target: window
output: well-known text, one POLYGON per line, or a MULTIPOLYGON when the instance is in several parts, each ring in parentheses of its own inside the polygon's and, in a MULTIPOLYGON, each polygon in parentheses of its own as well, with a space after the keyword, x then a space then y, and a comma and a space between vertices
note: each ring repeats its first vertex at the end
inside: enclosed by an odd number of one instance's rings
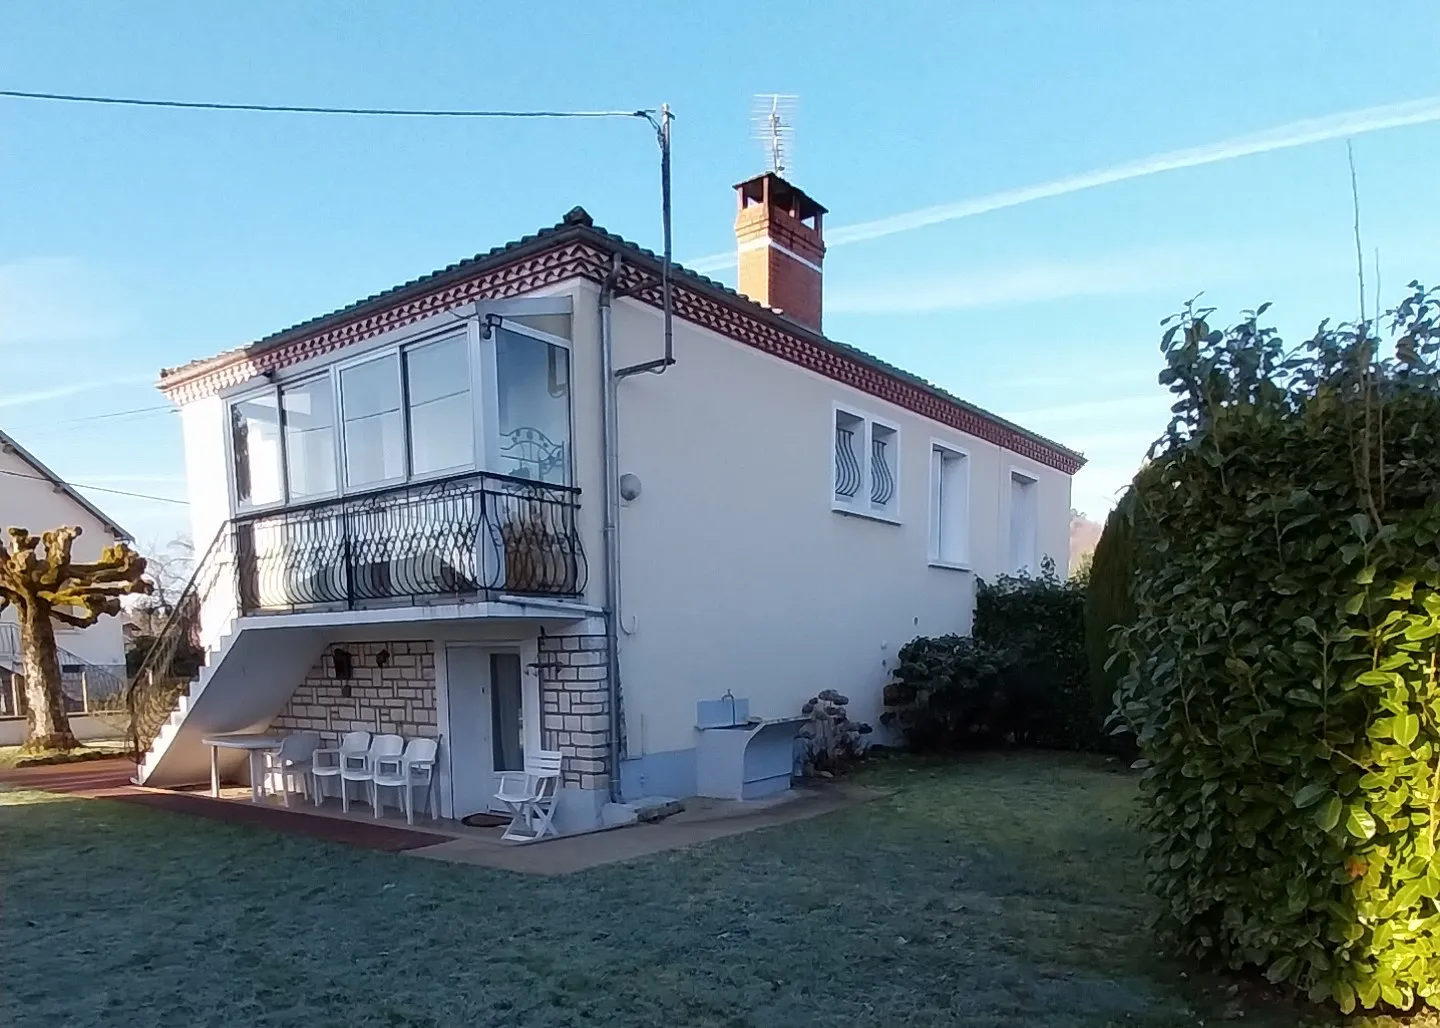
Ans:
POLYGON ((492 472, 562 485, 571 483, 570 356, 564 338, 548 332, 570 332, 571 318, 551 297, 500 323, 470 326, 393 345, 232 398, 227 412, 235 514, 454 475, 483 467, 492 472))
POLYGON ((520 655, 513 653, 491 653, 490 658, 491 718, 492 736, 492 768, 496 771, 524 771, 524 733, 523 692, 520 655))
POLYGON ((1034 576, 1038 571, 1038 497, 1037 482, 1034 477, 1013 469, 1010 475, 1009 513, 1009 568, 1013 573, 1034 576))
POLYGON ((398 365, 398 354, 389 355, 342 369, 339 374, 343 419, 345 484, 352 489, 403 479, 405 474, 403 433, 398 365))
POLYGON ((963 451, 938 443, 932 443, 930 466, 930 498, 931 506, 929 559, 932 564, 960 568, 968 568, 969 554, 969 458, 963 451))
POLYGON ((273 390, 238 401, 231 406, 231 432, 236 504, 241 509, 264 506, 281 502, 284 498, 282 475, 280 420, 277 392, 273 390))
POLYGON ((467 337, 457 336, 443 341, 410 349, 405 354, 406 382, 410 432, 409 440, 411 472, 419 476, 473 465, 475 440, 467 337))
POLYGON ((839 511, 892 520, 898 520, 899 474, 899 436, 897 427, 847 410, 836 409, 834 424, 833 508, 839 511))
POLYGON ((521 332, 502 327, 494 332, 498 399, 497 471, 508 475, 558 484, 569 484, 570 476, 569 350, 521 332))
POLYGON ((329 375, 285 388, 280 392, 289 498, 294 501, 332 494, 336 491, 336 467, 334 398, 331 380, 329 375))

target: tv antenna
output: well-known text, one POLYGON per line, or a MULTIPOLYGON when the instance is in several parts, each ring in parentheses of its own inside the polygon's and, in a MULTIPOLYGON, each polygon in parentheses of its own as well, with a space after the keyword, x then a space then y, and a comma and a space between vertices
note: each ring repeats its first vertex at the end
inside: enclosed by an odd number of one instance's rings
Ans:
POLYGON ((757 139, 762 143, 770 171, 782 177, 793 168, 794 117, 798 101, 798 96, 785 94, 757 94, 755 98, 753 119, 757 139))

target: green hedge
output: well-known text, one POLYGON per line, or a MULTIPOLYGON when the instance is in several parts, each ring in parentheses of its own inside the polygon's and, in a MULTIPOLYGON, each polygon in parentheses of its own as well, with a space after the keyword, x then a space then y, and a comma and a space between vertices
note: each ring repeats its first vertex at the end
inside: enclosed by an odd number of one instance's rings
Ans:
MULTIPOLYGON (((1127 666, 1124 654, 1117 654, 1113 641, 1115 628, 1133 624, 1135 607, 1132 591, 1133 565, 1133 493, 1128 491, 1108 517, 1094 552, 1084 600, 1084 629, 1091 690, 1092 715, 1098 725, 1105 726, 1115 711, 1115 695, 1127 666)), ((1119 735, 1106 735, 1107 748, 1133 756, 1133 736, 1125 732, 1119 735)))
POLYGON ((1050 563, 1039 578, 1006 576, 978 586, 972 636, 921 637, 901 648, 895 682, 886 689, 884 723, 900 731, 909 747, 920 749, 951 749, 1007 743, 1067 749, 1093 748, 1101 737, 1090 699, 1083 624, 1084 585, 1058 579, 1050 563))
POLYGON ((1436 365, 1440 297, 1416 288, 1397 314, 1397 359, 1381 361, 1369 332, 1324 326, 1300 351, 1290 351, 1253 315, 1224 333, 1205 324, 1206 311, 1189 310, 1165 336, 1166 382, 1176 398, 1174 419, 1136 488, 1134 622, 1123 637, 1130 668, 1121 686, 1122 710, 1141 744, 1149 868, 1165 939, 1181 952, 1218 958, 1235 967, 1251 966, 1346 1009, 1440 1001, 1440 862, 1436 858, 1440 789, 1440 380, 1436 365))

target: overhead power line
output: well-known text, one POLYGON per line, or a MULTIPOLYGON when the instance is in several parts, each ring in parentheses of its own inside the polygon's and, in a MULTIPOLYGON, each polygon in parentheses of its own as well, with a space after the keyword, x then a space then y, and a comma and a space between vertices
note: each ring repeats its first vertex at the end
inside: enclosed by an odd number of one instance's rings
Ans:
MULTIPOLYGON (((158 496, 104 487, 73 482, 66 482, 71 488, 105 493, 139 499, 188 506, 188 501, 169 497, 158 496)), ((0 470, 0 475, 46 482, 54 484, 54 480, 42 475, 36 475, 10 470, 0 470)))
POLYGON ((597 110, 591 111, 533 110, 427 109, 350 107, 208 102, 68 94, 0 89, 0 97, 19 99, 174 109, 355 116, 520 119, 566 118, 571 119, 638 118, 650 119, 656 112, 652 110, 597 110))

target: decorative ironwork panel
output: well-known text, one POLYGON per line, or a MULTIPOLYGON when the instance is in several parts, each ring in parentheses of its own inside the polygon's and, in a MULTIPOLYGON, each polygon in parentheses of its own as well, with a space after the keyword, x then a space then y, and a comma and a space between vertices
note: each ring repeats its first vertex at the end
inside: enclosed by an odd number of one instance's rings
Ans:
POLYGON ((876 438, 872 440, 871 471, 871 499, 874 504, 881 506, 887 505, 895 494, 895 479, 888 461, 886 440, 876 438))
POLYGON ((583 591, 587 574, 575 524, 579 490, 505 476, 482 474, 399 488, 251 518, 238 524, 241 609, 243 613, 363 605, 430 596, 474 596, 487 592, 578 597, 583 591))
POLYGON ((835 490, 837 498, 844 500, 851 500, 856 496, 861 484, 861 469, 859 460, 854 447, 854 429, 837 426, 835 436, 836 485, 835 490))

